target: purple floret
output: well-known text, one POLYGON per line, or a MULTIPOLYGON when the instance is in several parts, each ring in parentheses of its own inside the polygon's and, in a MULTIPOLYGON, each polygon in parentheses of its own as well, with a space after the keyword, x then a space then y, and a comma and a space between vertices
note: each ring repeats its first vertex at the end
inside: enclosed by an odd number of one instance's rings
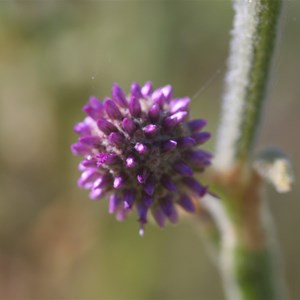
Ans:
POLYGON ((79 165, 81 175, 78 181, 79 187, 89 190, 89 195, 92 200, 106 198, 109 202, 109 213, 115 214, 118 220, 123 221, 129 212, 136 209, 140 226, 140 234, 144 234, 144 226, 148 221, 150 211, 158 226, 163 227, 167 219, 172 223, 177 223, 178 219, 177 207, 180 207, 191 213, 196 212, 195 198, 204 196, 208 189, 195 178, 195 173, 203 171, 211 162, 211 154, 198 148, 210 138, 210 133, 201 131, 208 121, 201 119, 189 120, 189 97, 173 98, 173 91, 170 85, 154 90, 150 81, 141 87, 138 83, 134 82, 131 87, 128 97, 117 83, 113 85, 111 98, 106 98, 103 102, 92 96, 82 110, 88 115, 83 121, 75 125, 74 130, 79 136, 77 143, 71 146, 72 153, 84 157, 79 165))

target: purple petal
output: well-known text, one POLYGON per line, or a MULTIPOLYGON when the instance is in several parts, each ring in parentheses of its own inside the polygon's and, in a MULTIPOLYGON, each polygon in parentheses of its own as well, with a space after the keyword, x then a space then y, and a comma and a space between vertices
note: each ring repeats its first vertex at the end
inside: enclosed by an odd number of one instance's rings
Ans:
POLYGON ((144 188, 143 188, 145 192, 146 193, 151 196, 154 194, 155 188, 155 183, 154 181, 150 176, 145 183, 144 188))
POLYGON ((193 178, 190 178, 186 177, 188 178, 183 178, 182 181, 188 188, 199 196, 202 197, 206 194, 207 190, 207 187, 202 186, 197 180, 193 178))
POLYGON ((177 190, 177 187, 173 180, 172 180, 170 176, 166 175, 163 175, 161 179, 161 182, 164 187, 168 190, 173 192, 177 190))
POLYGON ((152 99, 153 103, 158 105, 159 107, 163 107, 164 103, 165 105, 166 99, 164 95, 161 90, 162 89, 157 89, 159 90, 154 91, 152 95, 152 99))
POLYGON ((97 174, 97 170, 93 169, 89 169, 85 171, 81 174, 80 179, 84 181, 89 180, 91 177, 92 176, 96 174, 97 174))
POLYGON ((138 98, 137 99, 142 97, 140 85, 136 82, 133 82, 131 86, 131 94, 134 98, 138 98))
POLYGON ((196 208, 193 202, 190 197, 185 194, 182 194, 179 199, 178 204, 184 209, 188 212, 190 212, 192 213, 196 211, 196 208))
POLYGON ((82 143, 76 143, 71 145, 71 150, 74 155, 85 155, 90 154, 91 150, 91 148, 89 146, 81 144, 82 143))
POLYGON ((119 147, 123 146, 124 144, 124 140, 125 140, 123 135, 121 133, 115 132, 111 132, 108 138, 108 139, 110 143, 115 145, 119 147))
POLYGON ((153 102, 157 102, 161 97, 164 97, 163 93, 161 92, 161 88, 157 88, 159 89, 154 90, 152 94, 152 100, 153 102))
POLYGON ((89 167, 85 167, 82 163, 82 160, 78 165, 78 170, 82 172, 86 170, 87 169, 89 169, 89 167))
POLYGON ((136 194, 135 189, 126 189, 123 194, 124 196, 124 208, 126 209, 130 209, 132 206, 135 200, 136 194))
POLYGON ((92 96, 92 98, 91 96, 87 105, 83 106, 83 111, 89 116, 93 119, 96 120, 103 116, 104 114, 104 110, 103 105, 96 97, 92 96))
POLYGON ((154 200, 154 199, 151 195, 145 194, 143 194, 142 199, 143 203, 148 207, 149 207, 153 204, 154 200))
POLYGON ((93 182, 99 175, 99 173, 94 169, 86 169, 81 175, 77 182, 78 186, 82 188, 90 188, 92 185, 87 186, 86 184, 93 182))
POLYGON ((79 138, 79 142, 85 145, 93 146, 100 145, 100 138, 97 136, 84 136, 79 138))
POLYGON ((207 132, 199 132, 201 133, 196 133, 191 136, 196 142, 197 145, 203 144, 204 143, 211 138, 211 133, 207 132))
POLYGON ((118 189, 124 186, 126 179, 125 175, 121 174, 119 175, 114 178, 113 187, 117 189, 118 189))
POLYGON ((130 114, 134 117, 139 117, 141 113, 141 107, 140 102, 138 98, 134 96, 132 96, 129 103, 129 108, 130 114))
POLYGON ((109 200, 109 208, 108 210, 109 214, 112 214, 116 212, 119 205, 120 205, 121 201, 121 197, 117 195, 114 193, 110 195, 109 200))
POLYGON ((175 99, 170 102, 170 111, 171 113, 175 113, 179 111, 184 111, 188 110, 189 102, 190 104, 190 99, 188 97, 184 97, 186 98, 175 99))
POLYGON ((203 150, 198 150, 192 151, 194 150, 190 150, 183 152, 184 156, 184 157, 188 158, 203 159, 203 160, 206 159, 210 159, 214 156, 211 153, 203 150))
POLYGON ((143 129, 144 132, 147 137, 154 137, 158 132, 158 126, 153 124, 148 124, 150 125, 145 126, 143 129))
POLYGON ((104 189, 99 188, 91 190, 90 194, 89 192, 89 197, 91 200, 95 200, 99 199, 104 195, 105 191, 103 190, 104 189))
POLYGON ((108 135, 112 132, 117 131, 117 128, 110 122, 103 118, 101 118, 97 121, 97 125, 100 130, 107 135, 108 135))
POLYGON ((111 180, 111 175, 109 174, 105 174, 103 175, 96 180, 94 182, 93 187, 94 189, 98 188, 102 188, 107 187, 110 183, 111 185, 112 178, 111 180))
POLYGON ((122 120, 123 118, 123 117, 120 111, 115 103, 115 102, 110 99, 106 99, 104 102, 104 106, 107 114, 111 119, 122 120))
POLYGON ((166 217, 162 210, 159 206, 156 207, 152 209, 152 214, 156 222, 160 227, 164 227, 165 223, 166 217))
POLYGON ((188 114, 186 111, 180 111, 170 116, 165 118, 163 121, 163 126, 164 126, 166 130, 170 130, 174 129, 177 125, 183 122, 186 118, 188 114))
POLYGON ((82 169, 91 168, 96 168, 97 166, 97 161, 94 159, 87 159, 83 160, 80 164, 81 168, 82 171, 82 169))
POLYGON ((126 161, 126 165, 129 169, 130 168, 136 167, 137 163, 136 159, 132 156, 128 156, 130 157, 127 157, 126 161))
POLYGON ((191 168, 186 164, 182 161, 177 161, 174 165, 174 167, 173 167, 175 171, 179 174, 183 176, 192 176, 193 174, 193 172, 191 168))
POLYGON ((95 120, 92 118, 88 116, 86 117, 85 117, 83 122, 89 126, 90 128, 94 128, 93 127, 95 123, 95 120))
POLYGON ((148 114, 151 121, 155 122, 156 121, 159 119, 161 110, 158 104, 154 104, 150 109, 148 114))
POLYGON ((201 129, 207 125, 207 121, 203 119, 195 119, 197 120, 193 120, 187 123, 187 125, 191 132, 194 133, 201 130, 201 129))
POLYGON ((207 166, 211 164, 211 160, 212 156, 211 154, 205 151, 201 150, 196 150, 198 151, 185 151, 183 154, 184 159, 185 159, 190 163, 198 167, 203 167, 207 166))
POLYGON ((173 209, 173 198, 171 194, 167 194, 167 195, 160 199, 160 205, 162 210, 167 217, 170 217, 172 215, 173 209))
POLYGON ((100 115, 96 112, 95 111, 90 105, 86 104, 87 105, 84 105, 82 109, 83 111, 84 112, 93 119, 96 120, 101 117, 102 117, 102 114, 100 115))
POLYGON ((90 135, 91 133, 91 131, 90 126, 89 126, 85 123, 83 122, 79 122, 81 123, 77 123, 74 127, 75 128, 73 128, 76 133, 80 135, 90 135))
POLYGON ((173 140, 170 140, 162 142, 161 147, 162 151, 167 152, 175 150, 177 146, 177 142, 173 140))
POLYGON ((145 224, 147 223, 147 219, 148 207, 142 202, 138 202, 137 205, 138 220, 141 224, 145 224))
POLYGON ((121 207, 119 207, 116 213, 116 219, 119 221, 124 221, 126 218, 126 212, 125 208, 121 207))
POLYGON ((100 154, 96 155, 97 163, 98 167, 102 165, 103 164, 105 164, 109 165, 118 163, 119 160, 117 155, 116 154, 108 153, 98 153, 100 154))
POLYGON ((128 119, 127 117, 123 119, 122 123, 122 127, 127 133, 131 135, 135 132, 136 128, 136 126, 133 120, 129 118, 128 119))
POLYGON ((143 184, 145 183, 149 176, 149 171, 146 169, 144 168, 140 170, 139 171, 137 175, 137 179, 138 183, 143 184))
POLYGON ((148 153, 149 151, 148 145, 147 147, 146 145, 141 143, 137 143, 134 148, 135 148, 135 149, 139 154, 144 155, 148 153))
POLYGON ((141 89, 141 93, 143 97, 146 97, 150 95, 152 91, 152 84, 149 80, 148 82, 146 82, 144 86, 141 89))
POLYGON ((161 87, 161 92, 162 92, 165 98, 165 99, 169 101, 170 100, 172 96, 173 90, 171 85, 168 85, 164 86, 162 89, 161 87))
POLYGON ((178 144, 179 147, 184 148, 188 148, 194 146, 196 143, 194 139, 190 137, 182 137, 177 140, 178 144))
POLYGON ((89 99, 89 103, 92 108, 100 112, 103 112, 103 105, 99 99, 94 96, 91 96, 89 99))
POLYGON ((128 105, 125 93, 123 91, 120 86, 116 83, 114 83, 112 89, 112 99, 120 106, 126 108, 128 105))

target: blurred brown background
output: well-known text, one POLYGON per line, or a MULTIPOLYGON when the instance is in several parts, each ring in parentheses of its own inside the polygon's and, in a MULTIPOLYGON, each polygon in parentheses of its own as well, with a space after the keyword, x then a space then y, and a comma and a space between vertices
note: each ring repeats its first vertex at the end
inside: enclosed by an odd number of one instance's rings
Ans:
MULTIPOLYGON (((176 96, 193 96, 192 115, 209 119, 209 128, 215 136, 219 116, 220 100, 232 18, 231 2, 226 0, 170 1, 103 1, 47 0, 27 1, 1 0, 0 5, 0 259, 0 299, 43 299, 160 300, 223 299, 220 281, 216 270, 207 255, 198 233, 189 222, 183 221, 177 227, 169 226, 163 230, 149 224, 144 238, 139 238, 135 215, 122 224, 108 215, 106 201, 90 202, 86 192, 76 187, 78 157, 72 157, 68 146, 77 139, 72 130, 73 124, 83 118, 81 108, 91 94, 102 98, 110 93, 112 82, 118 82, 127 92, 132 81, 144 82, 150 79, 157 86, 169 83, 174 86, 176 96)), ((292 157, 297 172, 300 161, 299 151, 300 41, 300 1, 286 1, 282 19, 281 39, 275 61, 272 87, 258 143, 258 149, 268 145, 278 145, 292 157)), ((291 292, 291 299, 300 299, 300 236, 298 232, 300 203, 298 197, 299 187, 296 183, 293 191, 286 195, 278 195, 269 186, 267 190, 285 260, 286 275, 291 292)), ((206 148, 213 150, 214 138, 206 148)))

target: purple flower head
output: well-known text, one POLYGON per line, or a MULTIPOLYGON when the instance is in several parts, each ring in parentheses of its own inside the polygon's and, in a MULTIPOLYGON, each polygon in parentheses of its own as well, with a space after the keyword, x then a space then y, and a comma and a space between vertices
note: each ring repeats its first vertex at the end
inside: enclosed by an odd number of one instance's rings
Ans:
POLYGON ((87 116, 83 121, 75 125, 74 130, 79 136, 77 143, 70 146, 73 154, 82 156, 83 160, 78 164, 81 175, 78 181, 79 187, 90 190, 90 198, 94 200, 104 198, 109 199, 109 213, 115 214, 118 220, 123 220, 131 210, 136 209, 140 226, 140 234, 143 235, 144 226, 148 221, 149 211, 160 228, 168 220, 172 223, 176 223, 178 219, 177 207, 179 206, 191 213, 195 211, 194 196, 201 197, 207 192, 207 188, 194 178, 195 172, 202 172, 211 162, 211 154, 198 148, 210 138, 210 133, 201 131, 207 122, 201 119, 190 121, 188 116, 190 99, 186 97, 180 98, 173 98, 173 91, 170 85, 154 90, 150 81, 142 87, 136 82, 131 85, 130 93, 127 97, 117 83, 113 85, 111 98, 107 98, 102 102, 92 96, 83 109, 87 116))

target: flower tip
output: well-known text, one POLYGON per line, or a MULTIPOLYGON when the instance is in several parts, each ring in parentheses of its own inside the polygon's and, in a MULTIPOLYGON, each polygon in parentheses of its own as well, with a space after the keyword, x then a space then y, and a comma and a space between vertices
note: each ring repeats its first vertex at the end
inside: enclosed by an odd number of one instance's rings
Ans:
POLYGON ((167 100, 171 100, 170 99, 172 96, 173 90, 171 85, 168 85, 164 86, 161 90, 164 96, 167 100))
POLYGON ((122 126, 123 130, 125 130, 128 134, 132 135, 135 131, 136 129, 136 125, 132 119, 127 117, 125 118, 124 118, 122 122, 122 126))
POLYGON ((123 187, 125 179, 123 179, 125 178, 121 176, 117 176, 117 178, 116 176, 113 183, 113 187, 116 189, 120 189, 119 188, 123 187))
POLYGON ((119 109, 115 103, 115 102, 110 99, 111 98, 106 98, 104 102, 104 107, 108 116, 112 119, 115 120, 122 120, 123 118, 123 117, 119 109))
POLYGON ((152 83, 153 82, 149 81, 148 82, 147 81, 141 89, 141 92, 144 97, 146 97, 150 95, 152 91, 152 83))
POLYGON ((171 113, 175 113, 181 111, 186 111, 188 108, 190 103, 190 99, 187 97, 183 98, 177 99, 171 101, 170 104, 170 109, 171 113))
POLYGON ((170 116, 165 118, 163 122, 163 127, 164 125, 165 129, 170 130, 174 129, 177 125, 181 123, 187 118, 188 114, 186 111, 180 111, 170 116))
POLYGON ((111 132, 116 131, 117 131, 117 128, 110 122, 103 118, 101 118, 97 121, 97 125, 100 131, 101 130, 104 134, 109 135, 111 132))
POLYGON ((139 84, 137 82, 133 82, 131 86, 131 95, 134 97, 141 98, 142 96, 141 92, 141 88, 139 84))
POLYGON ((192 133, 198 132, 199 131, 204 128, 207 124, 208 123, 207 120, 203 119, 194 119, 196 120, 189 121, 187 124, 188 127, 192 133))
POLYGON ((153 137, 157 134, 159 129, 158 129, 157 125, 151 124, 148 125, 143 128, 143 132, 149 137, 153 137))
POLYGON ((141 105, 139 100, 137 96, 132 95, 132 96, 129 103, 129 110, 133 118, 134 117, 139 117, 141 113, 141 105))
POLYGON ((114 83, 112 87, 112 99, 120 106, 124 108, 126 108, 128 105, 126 98, 126 96, 121 87, 116 83, 114 83))
POLYGON ((135 158, 131 156, 129 156, 126 160, 126 167, 131 168, 135 168, 133 167, 137 166, 137 162, 135 158))
POLYGON ((139 154, 144 155, 148 153, 149 151, 149 147, 148 149, 147 145, 141 143, 137 143, 134 148, 135 148, 135 149, 139 154))
POLYGON ((155 122, 156 121, 159 119, 160 115, 160 108, 158 104, 154 104, 150 109, 148 113, 150 120, 155 122))
POLYGON ((204 143, 210 139, 211 137, 211 133, 209 132, 199 132, 201 133, 196 133, 192 135, 192 137, 195 141, 197 145, 200 145, 204 143))
POLYGON ((179 199, 179 201, 178 203, 182 208, 188 212, 190 212, 192 213, 196 211, 196 208, 192 200, 188 195, 184 194, 183 193, 179 199))
POLYGON ((175 150, 177 146, 177 142, 173 140, 169 140, 164 142, 163 142, 161 146, 162 151, 167 152, 175 150))

